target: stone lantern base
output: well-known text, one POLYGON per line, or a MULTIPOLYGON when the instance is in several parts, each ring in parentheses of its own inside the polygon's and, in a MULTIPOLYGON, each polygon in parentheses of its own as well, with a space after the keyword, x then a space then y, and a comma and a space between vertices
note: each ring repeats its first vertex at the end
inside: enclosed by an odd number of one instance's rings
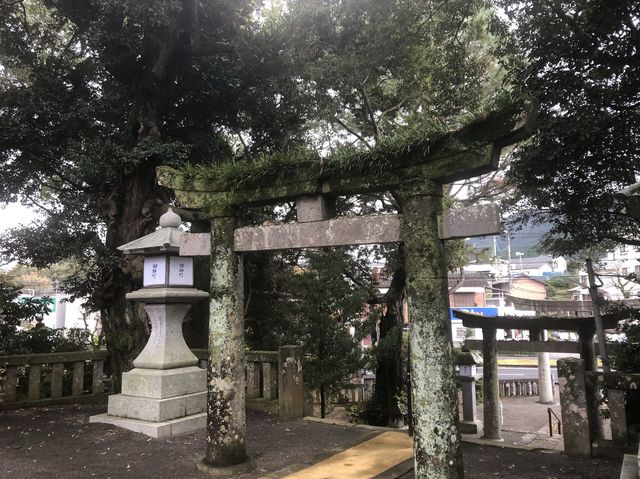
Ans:
POLYGON ((170 302, 177 300, 184 301, 184 295, 194 299, 207 298, 207 293, 194 290, 181 290, 177 293, 163 288, 150 291, 141 290, 127 295, 128 299, 136 299, 140 296, 149 301, 149 296, 160 303, 144 304, 152 324, 151 335, 146 346, 134 362, 134 369, 122 375, 122 393, 110 396, 108 402, 108 413, 90 417, 90 422, 108 423, 156 438, 168 437, 205 428, 207 399, 206 386, 206 370, 197 367, 198 360, 188 348, 182 334, 182 323, 191 304, 170 302))
POLYGON ((110 396, 108 402, 108 413, 90 417, 90 422, 108 423, 156 438, 162 438, 204 429, 206 422, 206 371, 195 366, 162 370, 136 368, 122 375, 122 394, 110 396))

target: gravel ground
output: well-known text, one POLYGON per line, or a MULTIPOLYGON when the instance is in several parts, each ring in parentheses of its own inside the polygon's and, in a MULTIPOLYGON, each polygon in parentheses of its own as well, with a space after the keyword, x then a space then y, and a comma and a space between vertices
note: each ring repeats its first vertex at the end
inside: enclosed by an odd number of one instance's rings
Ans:
MULTIPOLYGON (((195 463, 204 456, 205 437, 203 431, 164 440, 156 440, 105 424, 88 424, 88 416, 104 412, 105 405, 76 405, 0 412, 0 479, 70 478, 146 479, 173 478, 199 479, 207 476, 195 469, 195 463)), ((348 447, 372 436, 371 431, 365 429, 336 426, 304 421, 281 423, 271 416, 249 412, 247 430, 248 449, 256 464, 256 471, 238 477, 243 479, 256 478, 293 464, 311 461, 319 454, 331 449, 348 447)), ((551 454, 464 444, 466 478, 527 478, 544 479, 615 478, 619 476, 620 460, 577 460, 558 454, 551 454)))
POLYGON ((601 459, 581 459, 573 458, 557 452, 542 452, 505 448, 480 446, 473 444, 463 444, 463 453, 465 468, 465 479, 507 478, 520 479, 615 479, 619 477, 621 464, 621 460, 601 459))
MULTIPOLYGON (((0 478, 5 479, 57 478, 64 479, 87 478, 136 479, 155 478, 204 478, 208 476, 195 469, 195 463, 204 457, 205 435, 201 432, 157 440, 105 424, 88 424, 89 415, 105 412, 105 406, 85 405, 81 406, 65 406, 0 412, 0 478)), ((329 449, 349 447, 371 436, 371 432, 358 428, 339 427, 304 421, 280 423, 273 417, 257 413, 248 413, 247 430, 248 450, 256 464, 256 471, 239 477, 243 479, 254 478, 290 465, 311 460, 313 456, 329 449)))

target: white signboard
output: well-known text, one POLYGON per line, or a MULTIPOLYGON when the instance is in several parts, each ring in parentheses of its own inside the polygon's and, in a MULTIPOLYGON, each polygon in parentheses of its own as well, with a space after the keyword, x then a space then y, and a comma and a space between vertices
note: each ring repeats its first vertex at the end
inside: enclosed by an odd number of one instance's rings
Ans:
POLYGON ((189 286, 193 286, 193 258, 170 256, 169 281, 169 285, 189 286))
POLYGON ((143 286, 165 285, 166 281, 166 256, 157 256, 153 257, 146 257, 144 261, 143 286))

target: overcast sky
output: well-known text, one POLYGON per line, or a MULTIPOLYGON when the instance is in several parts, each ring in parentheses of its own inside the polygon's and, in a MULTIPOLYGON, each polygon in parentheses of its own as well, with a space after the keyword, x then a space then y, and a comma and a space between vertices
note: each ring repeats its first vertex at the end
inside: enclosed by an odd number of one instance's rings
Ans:
POLYGON ((17 203, 10 203, 12 204, 4 205, 0 204, 0 234, 10 228, 18 226, 21 224, 29 224, 32 220, 36 218, 36 213, 32 210, 17 203))

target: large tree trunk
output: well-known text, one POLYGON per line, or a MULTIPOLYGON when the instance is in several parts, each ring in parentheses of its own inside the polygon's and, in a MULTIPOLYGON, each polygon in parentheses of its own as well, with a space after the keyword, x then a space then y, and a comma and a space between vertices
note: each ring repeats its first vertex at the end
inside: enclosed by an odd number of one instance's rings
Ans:
POLYGON ((138 257, 124 257, 117 251, 117 247, 147 234, 152 231, 155 222, 153 208, 156 204, 154 167, 148 166, 137 171, 127 178, 117 191, 113 192, 105 202, 105 214, 107 223, 106 246, 107 260, 102 273, 102 289, 97 293, 102 315, 102 321, 107 347, 110 353, 111 372, 115 391, 120 391, 121 374, 132 367, 132 362, 144 347, 150 331, 147 317, 139 303, 128 302, 125 297, 126 293, 142 287, 142 259, 138 257))
MULTIPOLYGON (((374 396, 374 401, 381 409, 380 425, 386 426, 402 417, 398 404, 398 399, 403 384, 402 367, 402 339, 404 318, 405 272, 403 266, 398 266, 394 272, 390 286, 385 299, 385 311, 380 321, 380 338, 378 343, 376 377, 374 396)), ((397 263, 402 265, 402 260, 397 263)))
MULTIPOLYGON (((150 331, 147 317, 140 304, 127 302, 125 294, 142 286, 142 261, 140 257, 122 257, 117 247, 152 232, 164 196, 157 187, 155 169, 158 159, 151 155, 144 162, 123 172, 122 180, 105 197, 103 204, 103 214, 107 227, 104 264, 102 272, 102 289, 97 292, 97 300, 101 307, 103 329, 111 360, 111 370, 115 392, 120 390, 121 374, 132 367, 132 362, 145 345, 150 331)), ((158 49, 143 77, 136 78, 136 85, 123 143, 132 149, 144 141, 162 142, 161 128, 163 112, 167 110, 164 92, 167 86, 174 82, 181 67, 188 64, 188 57, 197 40, 198 22, 197 2, 193 0, 182 0, 182 13, 159 34, 163 43, 158 49)), ((124 84, 131 83, 131 78, 122 78, 124 84)), ((126 76, 131 72, 119 72, 126 76)))

